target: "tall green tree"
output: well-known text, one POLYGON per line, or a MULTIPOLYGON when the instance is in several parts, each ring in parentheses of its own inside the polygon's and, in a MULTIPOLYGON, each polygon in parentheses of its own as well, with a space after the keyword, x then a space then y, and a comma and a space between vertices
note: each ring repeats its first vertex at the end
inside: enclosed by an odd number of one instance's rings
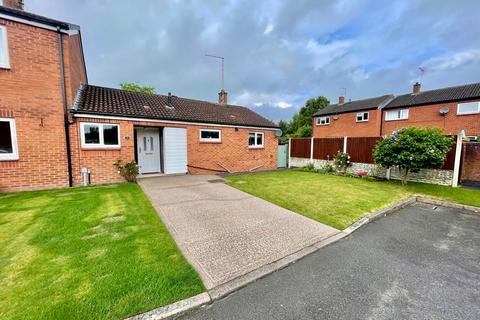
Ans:
POLYGON ((317 98, 312 98, 307 100, 305 104, 293 117, 291 121, 287 123, 283 121, 280 125, 284 134, 281 141, 285 141, 290 138, 297 137, 307 137, 312 136, 312 118, 313 114, 329 105, 330 103, 326 97, 322 96, 318 96, 317 98))
POLYGON ((154 94, 155 92, 155 88, 153 87, 146 86, 142 86, 137 83, 120 83, 120 85, 121 89, 134 92, 138 92, 154 94))

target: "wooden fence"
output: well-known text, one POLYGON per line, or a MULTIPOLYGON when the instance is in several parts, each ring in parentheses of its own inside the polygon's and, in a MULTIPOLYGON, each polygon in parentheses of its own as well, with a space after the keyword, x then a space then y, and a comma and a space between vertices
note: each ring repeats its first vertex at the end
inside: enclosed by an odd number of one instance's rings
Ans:
POLYGON ((343 151, 344 138, 317 138, 313 140, 314 147, 313 150, 313 159, 329 160, 333 160, 335 156, 338 151, 343 151))
MULTIPOLYGON (((299 138, 297 139, 291 139, 291 157, 302 158, 308 158, 324 160, 332 160, 338 151, 344 151, 345 138, 299 138), (313 139, 313 158, 311 155, 311 145, 313 139)), ((382 139, 382 137, 348 137, 347 140, 346 151, 351 157, 351 162, 374 164, 373 151, 376 143, 382 139)), ((446 170, 453 170, 454 168, 456 144, 452 148, 447 155, 446 160, 442 168, 446 170)))

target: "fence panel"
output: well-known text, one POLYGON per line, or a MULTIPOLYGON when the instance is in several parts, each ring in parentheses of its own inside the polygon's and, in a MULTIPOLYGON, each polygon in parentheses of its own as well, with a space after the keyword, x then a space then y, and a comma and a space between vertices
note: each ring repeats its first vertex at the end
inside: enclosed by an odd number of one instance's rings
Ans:
POLYGON ((381 137, 348 137, 347 142, 347 153, 349 153, 352 162, 367 163, 374 163, 373 154, 373 150, 377 142, 383 138, 381 137))
POLYGON ((304 158, 310 158, 311 144, 311 140, 312 139, 308 138, 303 139, 299 138, 300 139, 291 139, 291 157, 304 158))
MULTIPOLYGON (((447 154, 445 162, 442 168, 442 169, 447 170, 453 170, 454 168, 455 159, 456 147, 456 143, 452 145, 452 148, 447 154)), ((452 137, 456 140, 456 136, 452 137)))
POLYGON ((339 151, 343 151, 344 138, 314 138, 313 159, 330 160, 334 160, 335 154, 339 151))

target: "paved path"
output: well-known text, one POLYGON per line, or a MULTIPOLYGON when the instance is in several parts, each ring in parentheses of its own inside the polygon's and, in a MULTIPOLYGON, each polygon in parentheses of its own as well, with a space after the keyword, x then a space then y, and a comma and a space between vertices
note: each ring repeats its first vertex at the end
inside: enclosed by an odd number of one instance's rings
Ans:
POLYGON ((219 176, 193 175, 185 175, 140 179, 139 183, 149 198, 184 254, 199 273, 208 290, 231 280, 318 242, 340 232, 335 229, 312 220, 240 191, 225 184, 219 176))
POLYGON ((480 319, 480 216, 459 210, 440 207, 432 211, 432 206, 417 204, 365 226, 347 237, 306 257, 298 262, 255 282, 225 298, 185 316, 181 319, 396 319, 480 319))

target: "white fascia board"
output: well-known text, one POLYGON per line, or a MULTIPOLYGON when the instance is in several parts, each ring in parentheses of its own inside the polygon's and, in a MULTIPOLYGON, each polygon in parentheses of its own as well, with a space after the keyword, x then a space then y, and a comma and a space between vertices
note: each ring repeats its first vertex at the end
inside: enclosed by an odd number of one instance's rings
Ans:
POLYGON ((273 131, 280 130, 280 128, 266 127, 247 126, 243 125, 237 125, 217 124, 197 122, 177 121, 168 120, 152 119, 140 118, 128 117, 114 116, 94 115, 90 114, 74 113, 73 116, 77 118, 81 118, 104 119, 116 120, 133 121, 146 122, 159 123, 165 123, 187 125, 207 126, 218 127, 245 128, 250 129, 265 130, 269 130, 273 131))

